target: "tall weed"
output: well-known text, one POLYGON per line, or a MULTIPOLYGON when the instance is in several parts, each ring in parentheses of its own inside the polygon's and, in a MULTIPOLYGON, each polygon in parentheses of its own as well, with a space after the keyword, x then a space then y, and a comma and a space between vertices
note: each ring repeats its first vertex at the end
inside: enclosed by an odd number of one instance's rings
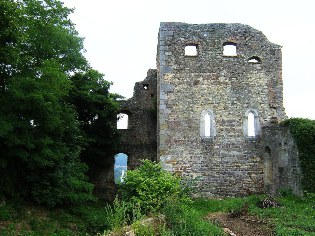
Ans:
POLYGON ((167 226, 171 231, 164 232, 164 235, 185 236, 209 236, 214 235, 218 236, 220 235, 224 235, 223 231, 218 227, 203 219, 203 214, 194 208, 193 208, 191 204, 184 204, 178 201, 171 201, 166 204, 163 211, 166 217, 167 226))

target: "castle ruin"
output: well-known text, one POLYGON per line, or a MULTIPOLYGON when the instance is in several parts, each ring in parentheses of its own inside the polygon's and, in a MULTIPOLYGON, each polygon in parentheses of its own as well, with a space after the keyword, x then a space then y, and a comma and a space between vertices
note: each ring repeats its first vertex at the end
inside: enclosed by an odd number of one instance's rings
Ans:
POLYGON ((129 128, 121 131, 123 139, 123 151, 129 156, 128 167, 132 169, 139 165, 141 159, 148 159, 160 161, 165 169, 181 176, 194 180, 197 186, 199 196, 241 196, 261 192, 275 193, 281 188, 290 188, 295 193, 300 194, 300 171, 296 145, 288 129, 278 124, 287 118, 283 105, 283 91, 281 46, 269 42, 262 32, 244 24, 192 24, 167 22, 160 25, 157 50, 157 70, 149 70, 147 78, 143 81, 136 83, 133 97, 121 103, 121 111, 129 115, 129 128))

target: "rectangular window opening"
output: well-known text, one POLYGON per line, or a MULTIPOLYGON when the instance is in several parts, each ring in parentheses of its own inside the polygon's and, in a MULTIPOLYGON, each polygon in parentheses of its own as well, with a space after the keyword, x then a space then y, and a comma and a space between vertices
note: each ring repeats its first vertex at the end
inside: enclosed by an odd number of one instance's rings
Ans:
POLYGON ((185 48, 185 56, 196 56, 198 55, 197 46, 198 45, 187 45, 185 48))
POLYGON ((237 51, 236 44, 232 43, 225 43, 223 46, 223 55, 226 56, 237 56, 237 51))

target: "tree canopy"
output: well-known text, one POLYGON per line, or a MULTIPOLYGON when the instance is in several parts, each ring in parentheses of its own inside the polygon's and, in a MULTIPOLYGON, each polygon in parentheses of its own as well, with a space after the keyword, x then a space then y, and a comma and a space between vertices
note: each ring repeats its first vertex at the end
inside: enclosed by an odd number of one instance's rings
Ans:
MULTIPOLYGON (((106 120, 111 112, 115 113, 117 106, 114 96, 108 92, 110 83, 104 80, 102 75, 96 71, 91 69, 83 54, 84 50, 83 41, 79 36, 73 24, 68 17, 72 10, 67 8, 58 0, 18 0, 1 0, 0 5, 0 150, 0 195, 19 197, 34 200, 40 203, 52 205, 68 203, 76 203, 93 199, 92 192, 93 186, 88 181, 86 174, 88 166, 84 161, 95 158, 92 150, 82 158, 81 153, 89 144, 98 142, 86 126, 89 119, 97 114, 104 123, 94 122, 91 127, 103 129, 105 126, 102 142, 112 143, 114 149, 117 134, 110 121, 106 120), (88 100, 88 91, 96 91, 95 108, 88 107, 90 102, 81 101, 78 97, 82 96, 88 100), (92 114, 84 114, 86 110, 92 114), (82 91, 82 95, 77 94, 82 91)), ((112 152, 104 150, 100 155, 99 159, 106 159, 106 155, 112 152)))

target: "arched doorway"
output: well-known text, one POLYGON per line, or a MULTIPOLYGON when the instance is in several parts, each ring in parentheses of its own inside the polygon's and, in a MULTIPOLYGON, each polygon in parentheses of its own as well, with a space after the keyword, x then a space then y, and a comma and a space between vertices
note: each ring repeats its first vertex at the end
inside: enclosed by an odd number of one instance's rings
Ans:
POLYGON ((122 153, 119 153, 114 156, 115 160, 114 167, 114 175, 115 183, 117 184, 123 182, 124 177, 126 174, 127 169, 128 157, 126 154, 122 153))

